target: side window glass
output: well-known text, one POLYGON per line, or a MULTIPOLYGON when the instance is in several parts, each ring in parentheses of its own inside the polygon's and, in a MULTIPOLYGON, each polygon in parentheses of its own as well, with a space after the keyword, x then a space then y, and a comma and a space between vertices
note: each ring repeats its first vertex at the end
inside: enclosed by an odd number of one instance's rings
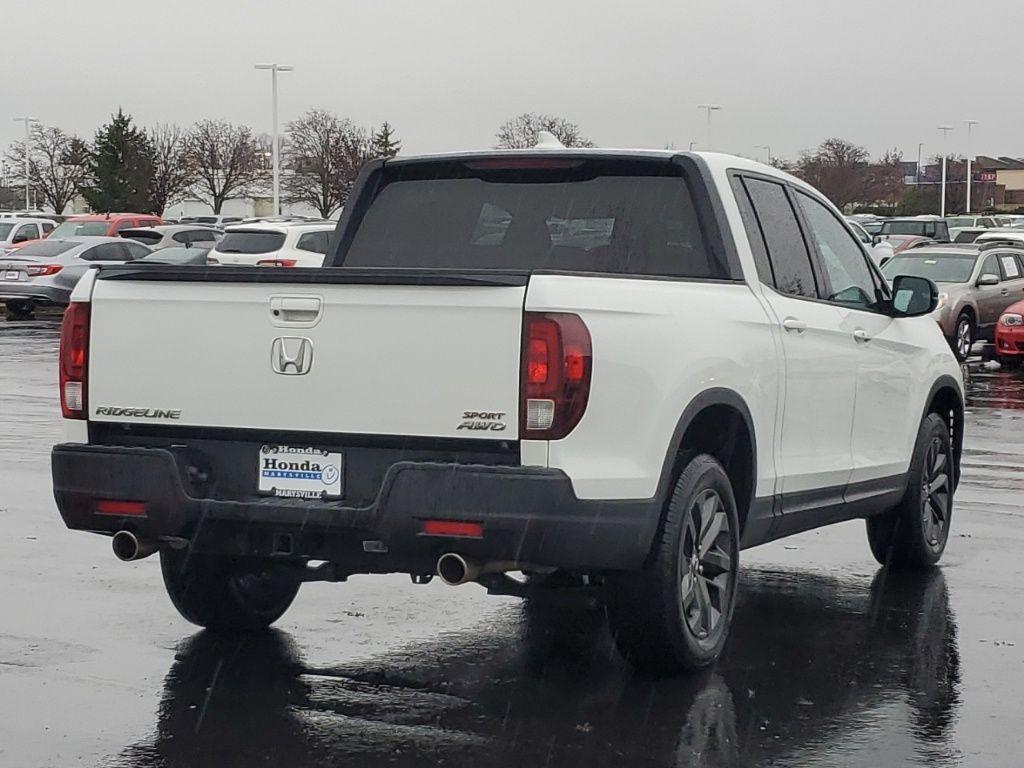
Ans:
POLYGON ((828 300, 849 307, 865 309, 874 309, 877 303, 875 282, 861 247, 830 209, 814 198, 802 192, 798 192, 797 197, 805 215, 812 238, 816 245, 830 285, 828 300))
POLYGON ((55 227, 55 225, 51 223, 42 223, 42 227, 44 234, 49 234, 55 227))
POLYGON ((124 220, 117 224, 115 228, 115 232, 120 232, 126 229, 133 228, 135 225, 132 220, 124 220))
POLYGON ((128 260, 133 260, 141 258, 152 252, 144 245, 131 241, 127 241, 119 246, 127 251, 125 258, 128 260))
POLYGON ((799 226, 796 214, 782 184, 746 177, 744 184, 749 194, 762 235, 770 263, 776 289, 786 294, 817 299, 815 277, 808 250, 799 226))
POLYGON ((314 232, 308 233, 301 236, 296 246, 300 250, 322 254, 326 254, 329 234, 328 232, 314 232))
POLYGON ((1020 273, 1016 258, 1011 254, 1004 254, 999 256, 999 261, 1002 267, 1002 277, 1007 280, 1020 278, 1020 273))
POLYGON ((775 283, 763 236, 748 194, 742 179, 738 176, 731 176, 731 183, 736 200, 755 262, 756 271, 761 282, 768 285, 774 285, 775 283))
POLYGON ((989 254, 985 260, 982 268, 980 274, 981 275, 991 274, 1001 278, 1001 271, 998 264, 997 258, 995 254, 989 254))
POLYGON ((172 235, 172 239, 177 242, 186 244, 190 242, 191 237, 192 233, 187 231, 179 232, 172 235))
POLYGON ((18 236, 27 239, 36 239, 40 237, 39 229, 36 224, 30 224, 22 227, 19 231, 18 236))

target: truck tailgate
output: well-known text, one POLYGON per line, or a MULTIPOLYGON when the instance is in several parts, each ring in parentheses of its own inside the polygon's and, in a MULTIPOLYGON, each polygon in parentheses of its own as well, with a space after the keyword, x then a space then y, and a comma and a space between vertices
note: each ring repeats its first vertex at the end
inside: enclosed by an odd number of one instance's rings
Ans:
POLYGON ((272 280, 217 282, 176 280, 166 271, 135 279, 129 274, 103 276, 95 282, 92 297, 88 394, 90 420, 354 434, 464 438, 515 439, 518 433, 520 338, 527 278, 498 281, 382 281, 341 279, 323 282, 307 276, 288 283, 276 269, 272 280))

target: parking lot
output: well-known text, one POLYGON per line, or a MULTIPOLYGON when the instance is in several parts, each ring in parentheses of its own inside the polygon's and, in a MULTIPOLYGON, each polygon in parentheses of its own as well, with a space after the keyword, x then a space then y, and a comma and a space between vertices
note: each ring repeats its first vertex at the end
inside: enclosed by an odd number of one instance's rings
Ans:
POLYGON ((44 312, 36 322, 0 323, 0 514, 5 534, 0 543, 0 723, 0 766, 424 765, 448 763, 494 765, 857 765, 1015 765, 1023 745, 1017 694, 1024 679, 1023 565, 1024 379, 971 359, 963 478, 949 546, 941 569, 916 577, 885 576, 874 564, 859 520, 790 538, 743 553, 741 602, 724 659, 701 676, 652 682, 636 677, 617 655, 600 617, 584 614, 564 619, 528 614, 516 599, 489 597, 478 587, 416 586, 406 576, 356 577, 346 584, 307 584, 278 628, 259 639, 239 640, 199 632, 179 617, 163 593, 157 557, 126 564, 113 559, 107 539, 67 532, 52 502, 48 455, 61 430, 55 385, 59 314, 44 312))

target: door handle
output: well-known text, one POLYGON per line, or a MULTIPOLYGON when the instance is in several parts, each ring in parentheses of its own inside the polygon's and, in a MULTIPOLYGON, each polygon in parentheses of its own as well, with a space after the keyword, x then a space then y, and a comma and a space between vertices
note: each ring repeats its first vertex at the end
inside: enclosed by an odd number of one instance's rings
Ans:
POLYGON ((782 325, 785 330, 790 332, 795 331, 798 333, 803 333, 807 328, 807 323, 794 317, 788 317, 783 320, 782 325))
POLYGON ((283 326, 311 327, 319 321, 323 310, 323 300, 317 296, 272 296, 270 302, 270 308, 271 320, 274 325, 283 326))
POLYGON ((856 342, 865 343, 869 342, 873 338, 863 329, 854 329, 853 336, 856 342))
POLYGON ((1008 295, 1009 291, 1007 288, 1003 288, 1002 290, 1001 288, 1001 294, 1004 295, 1008 295))

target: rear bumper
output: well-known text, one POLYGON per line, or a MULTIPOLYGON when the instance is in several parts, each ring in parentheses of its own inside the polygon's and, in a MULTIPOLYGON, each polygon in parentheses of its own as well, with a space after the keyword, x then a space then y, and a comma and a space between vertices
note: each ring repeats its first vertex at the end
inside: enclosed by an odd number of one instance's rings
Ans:
POLYGON ((38 303, 45 304, 65 305, 69 303, 70 297, 70 290, 56 286, 26 282, 5 282, 0 279, 0 301, 9 300, 32 300, 38 303))
POLYGON ((584 570, 635 570, 643 567, 660 519, 656 501, 597 501, 576 499, 569 479, 562 471, 538 468, 402 461, 388 468, 374 503, 354 508, 343 503, 255 496, 231 500, 198 498, 187 492, 176 455, 167 449, 71 444, 60 444, 52 450, 52 467, 55 501, 68 528, 108 534, 126 529, 148 538, 179 537, 190 539, 194 550, 234 556, 285 556, 329 560, 346 573, 403 572, 432 572, 438 556, 453 551, 470 558, 584 570), (426 518, 483 523, 483 538, 426 536, 422 531, 426 518), (96 513, 98 499, 144 502, 145 516, 123 516, 96 513))

